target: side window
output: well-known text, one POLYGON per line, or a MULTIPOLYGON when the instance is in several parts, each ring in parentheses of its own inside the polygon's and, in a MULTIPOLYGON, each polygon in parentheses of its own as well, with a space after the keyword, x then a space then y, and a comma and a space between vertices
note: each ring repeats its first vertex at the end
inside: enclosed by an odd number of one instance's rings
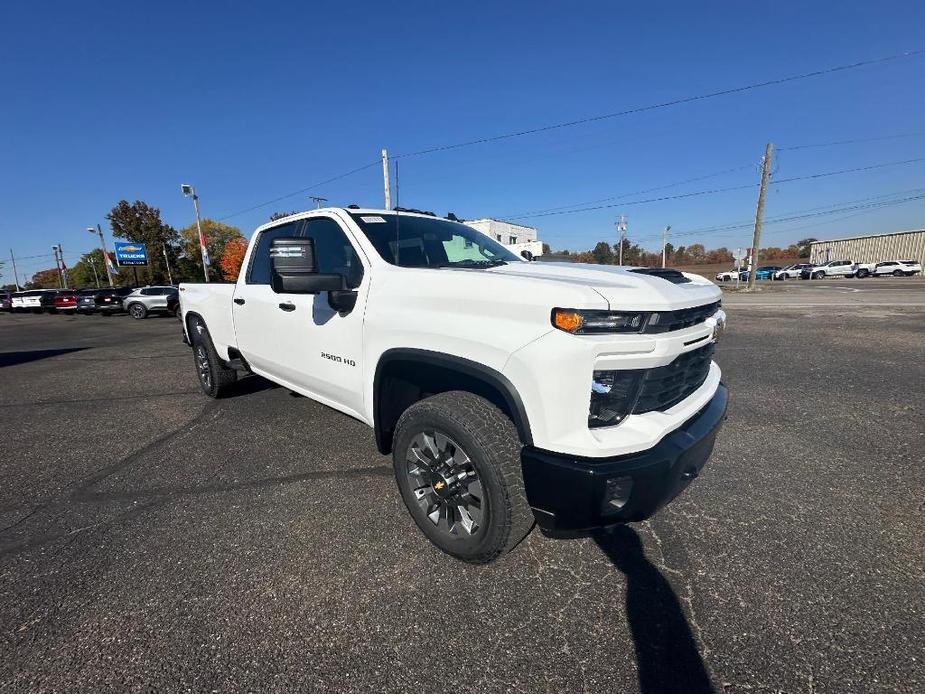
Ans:
POLYGON ((364 274, 363 267, 353 246, 341 227, 334 219, 323 217, 308 219, 303 235, 314 239, 316 259, 319 272, 324 273, 336 273, 344 275, 348 287, 352 289, 357 287, 361 282, 364 274))
POLYGON ((156 290, 146 288, 146 289, 141 289, 140 294, 144 296, 149 296, 156 293, 156 290))
POLYGON ((271 274, 269 256, 269 246, 275 238, 297 236, 301 221, 284 224, 261 232, 251 256, 247 278, 247 284, 270 284, 271 274))

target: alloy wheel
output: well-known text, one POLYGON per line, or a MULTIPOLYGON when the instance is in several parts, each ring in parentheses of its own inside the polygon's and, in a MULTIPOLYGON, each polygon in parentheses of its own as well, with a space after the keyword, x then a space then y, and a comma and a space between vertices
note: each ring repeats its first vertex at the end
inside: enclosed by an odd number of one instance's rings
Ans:
POLYGON ((211 371, 207 353, 204 346, 200 344, 197 347, 195 352, 198 374, 201 382, 206 389, 211 388, 211 371))
POLYGON ((416 435, 412 440, 406 455, 406 474, 414 499, 429 520, 441 533, 451 537, 465 537, 474 535, 484 526, 484 494, 478 473, 468 455, 457 443, 438 430, 426 430, 416 435))

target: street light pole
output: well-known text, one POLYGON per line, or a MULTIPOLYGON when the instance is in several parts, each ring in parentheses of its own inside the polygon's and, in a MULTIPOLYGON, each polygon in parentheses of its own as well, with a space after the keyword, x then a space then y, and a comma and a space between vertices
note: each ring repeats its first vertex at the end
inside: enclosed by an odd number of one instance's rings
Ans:
POLYGON ((103 233, 100 225, 98 223, 95 230, 93 227, 87 227, 87 231, 92 234, 97 232, 100 240, 100 247, 103 254, 104 267, 110 288, 114 287, 112 276, 109 270, 109 265, 108 254, 103 233))
POLYGON ((192 197, 195 213, 198 233, 203 265, 204 279, 207 284, 209 282, 208 269, 210 262, 206 245, 206 239, 203 233, 201 223, 200 212, 198 202, 198 196, 193 186, 186 184, 181 184, 181 191, 185 197, 192 197))
POLYGON ((64 288, 62 273, 58 253, 58 246, 53 244, 52 248, 54 257, 55 266, 58 276, 60 288, 64 288))
POLYGON ((623 266, 623 252, 625 241, 627 226, 624 215, 621 215, 617 225, 617 229, 620 235, 619 248, 619 265, 623 266))

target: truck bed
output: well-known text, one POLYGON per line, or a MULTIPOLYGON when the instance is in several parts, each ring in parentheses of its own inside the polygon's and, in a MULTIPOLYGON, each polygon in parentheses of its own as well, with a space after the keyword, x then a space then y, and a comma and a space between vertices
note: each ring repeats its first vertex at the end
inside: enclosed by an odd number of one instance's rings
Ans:
POLYGON ((180 283, 179 294, 184 329, 188 329, 187 317, 191 313, 199 315, 208 327, 211 338, 220 357, 228 359, 228 347, 236 347, 236 343, 232 311, 232 302, 235 290, 235 284, 227 283, 180 283))

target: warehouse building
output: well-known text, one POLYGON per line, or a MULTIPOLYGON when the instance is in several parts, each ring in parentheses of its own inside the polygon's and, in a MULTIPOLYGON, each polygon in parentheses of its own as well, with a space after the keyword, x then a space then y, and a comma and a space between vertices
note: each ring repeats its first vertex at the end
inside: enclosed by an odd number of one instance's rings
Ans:
POLYGON ((848 260, 861 263, 870 263, 891 260, 915 260, 925 265, 925 229, 879 234, 811 242, 810 251, 810 263, 824 263, 830 260, 848 260))
POLYGON ((465 224, 472 227, 500 243, 516 254, 520 254, 524 250, 528 251, 535 257, 541 256, 543 251, 542 242, 537 239, 538 233, 536 228, 490 218, 473 220, 466 220, 465 224))

